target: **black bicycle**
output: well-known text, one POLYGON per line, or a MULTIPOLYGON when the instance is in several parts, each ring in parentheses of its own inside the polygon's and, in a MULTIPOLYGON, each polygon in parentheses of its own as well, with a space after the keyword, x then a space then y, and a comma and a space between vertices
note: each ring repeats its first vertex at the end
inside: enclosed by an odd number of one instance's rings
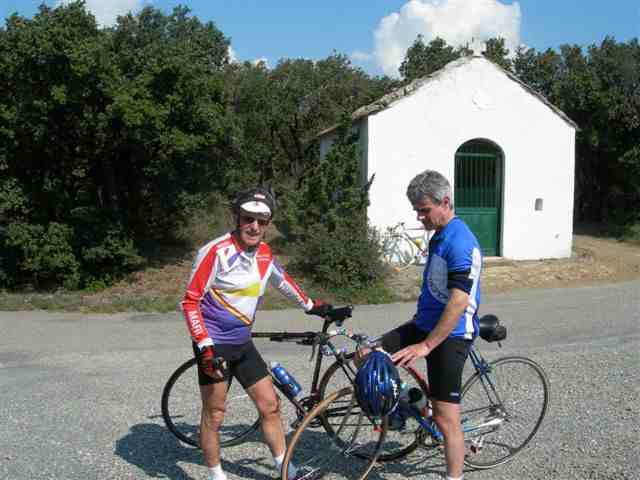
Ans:
MULTIPOLYGON (((351 317, 353 306, 334 308, 325 318, 321 332, 254 332, 251 337, 264 338, 278 342, 291 342, 312 347, 311 360, 315 359, 309 395, 302 398, 293 397, 274 377, 274 385, 287 400, 294 406, 296 414, 292 427, 297 428, 303 421, 308 413, 334 392, 347 389, 351 392, 357 369, 354 364, 355 346, 373 346, 378 339, 368 340, 367 335, 354 333, 342 326, 344 321, 351 317), (351 350, 335 345, 337 337, 349 338, 351 350), (320 376, 324 356, 333 357, 334 362, 320 376)), ((387 461, 402 457, 417 447, 418 441, 415 435, 407 435, 403 432, 385 431, 377 421, 352 415, 356 401, 352 394, 345 394, 333 402, 331 408, 324 411, 309 427, 324 430, 315 441, 320 442, 329 441, 335 445, 349 445, 351 455, 356 459, 370 460, 387 461)), ((199 447, 199 430, 201 403, 197 379, 196 360, 192 358, 183 363, 170 377, 162 392, 162 416, 169 430, 182 441, 195 447, 199 447)), ((220 443, 222 447, 230 447, 242 443, 260 427, 260 421, 252 401, 238 382, 230 378, 224 422, 220 430, 220 443)), ((424 376, 412 367, 400 368, 402 380, 410 387, 419 388, 426 396, 427 388, 424 376)))

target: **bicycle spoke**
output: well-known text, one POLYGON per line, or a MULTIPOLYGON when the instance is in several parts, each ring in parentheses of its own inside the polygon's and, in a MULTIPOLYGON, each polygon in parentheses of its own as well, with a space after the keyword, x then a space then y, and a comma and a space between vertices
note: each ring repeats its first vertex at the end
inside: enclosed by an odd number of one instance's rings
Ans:
MULTIPOLYGON (((188 362, 179 368, 170 379, 163 393, 163 416, 168 427, 180 440, 193 446, 199 446, 199 438, 201 407, 200 393, 197 376, 197 370, 194 362, 188 362)), ((258 416, 252 401, 237 381, 232 381, 227 397, 227 410, 223 424, 220 429, 220 441, 222 447, 232 446, 243 442, 252 432, 256 431, 258 426, 255 422, 258 416)))
MULTIPOLYGON (((418 444, 417 433, 419 429, 419 423, 412 417, 403 416, 401 419, 396 416, 391 419, 379 459, 381 462, 395 460, 408 454, 416 448, 418 444)), ((360 418, 361 412, 357 404, 353 404, 354 398, 347 396, 338 398, 328 409, 324 417, 325 428, 330 435, 334 435, 339 426, 343 427, 340 434, 336 436, 336 441, 341 441, 356 429, 362 427, 364 420, 360 418), (345 420, 344 416, 348 410, 351 414, 345 420)), ((332 364, 323 378, 320 390, 321 396, 326 396, 330 393, 346 387, 351 387, 351 382, 337 364, 332 364)), ((421 388, 426 396, 426 387, 413 371, 401 367, 399 371, 402 381, 406 383, 408 388, 415 387, 421 388)), ((354 455, 365 455, 367 451, 356 451, 354 455)))
POLYGON ((343 389, 330 395, 310 413, 294 434, 289 445, 285 462, 291 461, 298 469, 298 478, 364 479, 373 467, 384 438, 384 426, 368 420, 353 401, 351 389, 343 389), (339 408, 345 413, 340 417, 335 417, 335 436, 331 437, 324 432, 310 427, 314 419, 327 413, 333 408, 339 408))
POLYGON ((462 402, 462 414, 465 439, 468 448, 466 462, 471 466, 478 468, 489 468, 508 461, 523 448, 527 445, 538 429, 546 412, 548 401, 548 383, 543 371, 533 362, 527 359, 514 357, 499 360, 492 364, 486 378, 479 376, 473 377, 465 387, 462 402))

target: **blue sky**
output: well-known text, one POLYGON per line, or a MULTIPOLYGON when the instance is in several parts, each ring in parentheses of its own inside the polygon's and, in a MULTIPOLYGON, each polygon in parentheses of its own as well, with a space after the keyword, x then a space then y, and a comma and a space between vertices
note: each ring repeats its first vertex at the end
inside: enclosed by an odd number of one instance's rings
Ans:
MULTIPOLYGON (((451 44, 467 43, 472 37, 481 39, 501 35, 512 48, 521 43, 539 50, 555 48, 564 43, 587 45, 600 42, 608 34, 623 42, 640 35, 640 2, 636 0, 521 0, 517 2, 506 0, 326 0, 318 2, 286 0, 134 0, 87 0, 87 6, 103 25, 113 24, 117 15, 149 4, 169 12, 180 3, 187 5, 203 21, 214 21, 218 28, 231 39, 232 54, 239 60, 265 59, 272 67, 283 57, 319 59, 331 54, 333 50, 349 55, 355 63, 370 73, 397 75, 397 67, 408 47, 419 32, 428 40, 439 34, 451 44)), ((42 0, 0 0, 0 14, 3 18, 14 12, 29 17, 35 13, 42 0)), ((45 0, 47 5, 54 6, 60 0, 45 0)))

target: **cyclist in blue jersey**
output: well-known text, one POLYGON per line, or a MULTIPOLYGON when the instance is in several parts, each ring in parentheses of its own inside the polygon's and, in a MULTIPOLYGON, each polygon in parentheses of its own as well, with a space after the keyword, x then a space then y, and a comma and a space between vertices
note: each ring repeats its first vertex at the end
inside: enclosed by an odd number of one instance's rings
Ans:
POLYGON ((382 346, 386 351, 393 353, 392 358, 397 365, 406 365, 419 358, 427 358, 428 378, 433 409, 433 418, 443 435, 448 480, 462 480, 464 460, 464 438, 460 420, 460 408, 462 372, 472 342, 479 332, 477 311, 480 303, 480 276, 482 265, 481 249, 475 236, 464 222, 454 214, 451 186, 448 180, 437 171, 426 170, 415 177, 408 186, 407 195, 417 216, 427 230, 436 230, 430 242, 428 257, 423 276, 423 284, 413 320, 383 335, 382 346))

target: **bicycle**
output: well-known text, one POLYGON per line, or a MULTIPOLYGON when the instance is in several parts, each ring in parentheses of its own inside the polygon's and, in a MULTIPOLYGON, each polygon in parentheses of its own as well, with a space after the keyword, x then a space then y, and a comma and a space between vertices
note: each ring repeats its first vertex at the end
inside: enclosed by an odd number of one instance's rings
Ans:
MULTIPOLYGON (((293 341, 299 344, 313 347, 310 360, 315 360, 309 396, 299 399, 293 396, 274 378, 274 386, 295 407, 296 417, 292 425, 294 429, 303 422, 309 412, 322 402, 328 393, 346 386, 352 387, 356 371, 354 360, 355 351, 347 352, 345 348, 336 346, 333 340, 337 337, 349 338, 356 342, 365 341, 366 336, 354 333, 342 327, 343 322, 352 315, 352 306, 333 309, 325 318, 321 332, 253 332, 252 338, 266 338, 272 341, 293 341), (324 356, 333 357, 335 360, 320 377, 322 362, 324 356), (328 330, 333 323, 338 328, 328 330)), ((161 404, 162 415, 167 428, 182 442, 199 448, 200 397, 197 381, 196 360, 192 358, 181 364, 170 377, 163 390, 161 404)), ((230 377, 227 401, 228 406, 220 433, 221 447, 231 447, 242 443, 259 428, 260 422, 252 402, 239 384, 230 377)), ((361 434, 358 430, 363 422, 347 425, 341 422, 345 412, 350 410, 349 404, 354 400, 342 398, 345 403, 334 402, 334 406, 312 424, 313 428, 322 427, 327 434, 323 440, 340 445, 347 443, 342 436, 351 435, 355 438, 361 434)), ((370 429, 360 432, 368 438, 362 438, 358 449, 350 443, 353 456, 368 461, 375 452, 379 461, 390 460, 403 453, 404 448, 415 448, 400 438, 377 451, 374 447, 380 442, 382 431, 370 429)), ((412 367, 401 369, 402 380, 426 393, 426 384, 422 375, 412 367)), ((388 437, 393 439, 394 433, 388 437)))
POLYGON ((421 227, 417 228, 410 228, 406 227, 404 222, 399 222, 391 227, 387 227, 382 239, 382 256, 383 260, 394 268, 399 271, 404 269, 413 264, 422 264, 428 255, 428 246, 430 238, 430 232, 421 227))
MULTIPOLYGON (((474 372, 465 382, 462 389, 462 407, 461 418, 465 439, 465 464, 474 469, 485 469, 492 468, 510 461, 528 445, 539 429, 548 409, 549 397, 549 381, 543 369, 533 360, 518 356, 503 357, 489 363, 483 357, 475 344, 469 353, 474 372)), ((393 457, 386 460, 396 460, 406 456, 420 446, 426 449, 442 449, 443 438, 432 418, 429 400, 422 391, 411 388, 403 388, 398 406, 387 418, 381 420, 378 426, 387 443, 386 435, 390 430, 398 434, 403 432, 414 441, 404 441, 410 448, 403 448, 393 457)), ((286 451, 282 479, 286 479, 288 464, 292 461, 301 468, 309 455, 305 450, 309 442, 304 440, 311 435, 305 429, 328 414, 339 400, 354 396, 348 387, 329 396, 310 411, 293 435, 286 451)), ((480 318, 480 337, 488 342, 500 342, 506 338, 506 329, 493 314, 480 318)), ((379 451, 373 450, 367 466, 361 470, 355 478, 364 480, 379 460, 378 454, 384 447, 383 443, 379 451)), ((357 415, 360 411, 352 399, 349 415, 357 415)), ((315 477, 318 472, 316 468, 300 478, 315 477)), ((349 453, 350 446, 347 442, 340 453, 349 453)), ((333 464, 323 468, 336 469, 334 460, 333 464)))

